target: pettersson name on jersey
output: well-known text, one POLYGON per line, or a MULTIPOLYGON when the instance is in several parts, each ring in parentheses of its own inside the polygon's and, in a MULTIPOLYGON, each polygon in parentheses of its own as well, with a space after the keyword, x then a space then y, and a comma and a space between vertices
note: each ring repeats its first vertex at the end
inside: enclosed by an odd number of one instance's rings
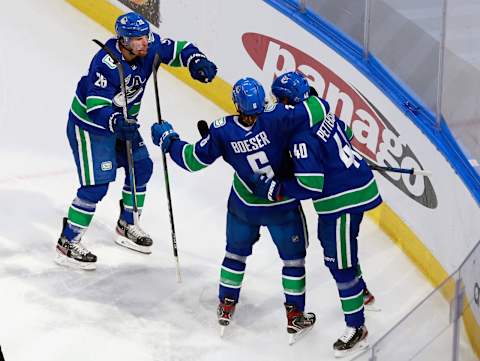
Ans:
POLYGON ((335 124, 335 117, 332 113, 328 113, 326 117, 324 121, 323 121, 316 134, 319 137, 325 142, 327 142, 333 128, 335 124))
POLYGON ((239 141, 231 142, 230 143, 235 153, 245 153, 257 150, 271 143, 266 134, 264 130, 255 136, 244 140, 239 141))

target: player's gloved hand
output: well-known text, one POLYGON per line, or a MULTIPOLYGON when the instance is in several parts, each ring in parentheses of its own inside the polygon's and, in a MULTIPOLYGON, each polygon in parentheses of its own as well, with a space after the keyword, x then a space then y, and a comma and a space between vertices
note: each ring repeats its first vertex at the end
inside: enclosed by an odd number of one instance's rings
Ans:
POLYGON ((192 77, 193 78, 201 82, 206 83, 211 82, 215 76, 217 72, 217 68, 215 64, 206 58, 205 55, 197 53, 192 55, 189 60, 188 63, 189 70, 192 77))
POLYGON ((152 140, 154 144, 161 147, 163 153, 168 153, 171 144, 174 140, 179 139, 179 135, 173 129, 170 123, 166 121, 161 122, 163 123, 157 123, 153 124, 151 128, 152 140))
POLYGON ((137 131, 140 126, 137 122, 130 122, 132 123, 127 122, 121 113, 117 112, 117 113, 112 114, 110 124, 110 126, 117 138, 124 140, 132 141, 137 135, 137 131))
POLYGON ((258 197, 270 200, 271 201, 279 201, 285 199, 281 194, 281 183, 274 179, 275 178, 269 179, 265 174, 254 174, 250 179, 252 186, 252 190, 254 194, 258 197))

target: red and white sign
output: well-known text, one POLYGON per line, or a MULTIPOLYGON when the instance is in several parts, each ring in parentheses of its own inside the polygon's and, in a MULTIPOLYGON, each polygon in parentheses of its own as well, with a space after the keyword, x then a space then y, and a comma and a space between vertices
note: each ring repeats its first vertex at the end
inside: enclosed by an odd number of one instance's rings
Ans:
MULTIPOLYGON (((399 133, 380 111, 375 108, 371 102, 356 89, 320 61, 291 45, 274 38, 256 33, 246 33, 241 37, 244 48, 261 71, 271 74, 271 80, 287 71, 297 70, 306 75, 310 83, 317 91, 320 97, 326 99, 337 116, 351 126, 354 136, 353 144, 358 151, 371 162, 379 165, 406 168, 423 169, 419 160, 408 144, 401 144, 399 133)), ((437 198, 431 182, 428 178, 421 176, 403 175, 396 173, 382 173, 386 178, 412 199, 429 208, 436 208, 438 204, 437 198)))

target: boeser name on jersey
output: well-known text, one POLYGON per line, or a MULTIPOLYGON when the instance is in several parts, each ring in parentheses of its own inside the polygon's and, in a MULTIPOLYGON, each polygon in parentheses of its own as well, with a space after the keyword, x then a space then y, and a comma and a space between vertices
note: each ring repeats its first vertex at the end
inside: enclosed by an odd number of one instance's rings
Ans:
POLYGON ((271 143, 268 138, 266 132, 262 131, 254 137, 239 141, 231 142, 230 143, 235 153, 245 153, 257 150, 271 143))

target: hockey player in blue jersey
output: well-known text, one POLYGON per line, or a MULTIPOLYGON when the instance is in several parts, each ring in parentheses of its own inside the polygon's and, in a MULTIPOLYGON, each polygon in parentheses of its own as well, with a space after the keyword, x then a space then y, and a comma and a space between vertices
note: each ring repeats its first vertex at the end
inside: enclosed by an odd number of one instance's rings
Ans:
MULTIPOLYGON (((153 164, 138 130, 139 124, 127 122, 122 113, 123 98, 118 70, 111 57, 102 49, 93 57, 87 74, 81 78, 78 84, 68 117, 67 134, 74 157, 80 182, 80 186, 64 220, 62 232, 57 244, 57 256, 56 261, 60 264, 82 269, 95 269, 97 257, 81 244, 81 238, 91 222, 98 202, 106 195, 109 183, 115 180, 117 168, 124 167, 126 173, 120 206, 120 214, 116 229, 120 236, 117 243, 128 248, 147 254, 151 252, 152 238, 134 222, 132 191, 126 153, 126 139, 132 142, 137 197, 136 203, 140 212, 143 206, 147 184, 151 176, 153 164)), ((162 63, 177 67, 188 67, 192 78, 202 82, 210 82, 216 75, 216 66, 195 46, 188 42, 168 39, 151 32, 147 20, 139 14, 131 12, 120 16, 115 23, 116 37, 107 41, 106 46, 120 59, 124 67, 127 98, 127 107, 130 120, 135 120, 138 115, 147 80, 152 73, 154 57, 158 54, 162 63)))
POLYGON ((248 183, 249 178, 256 173, 282 177, 284 164, 282 155, 287 149, 289 135, 296 131, 307 129, 313 124, 322 121, 328 111, 322 101, 317 98, 296 108, 280 104, 264 107, 265 93, 262 86, 253 78, 242 78, 233 87, 233 99, 239 114, 224 117, 213 122, 202 139, 193 144, 181 141, 168 122, 152 125, 153 142, 161 147, 164 152, 169 152, 171 157, 176 164, 191 172, 203 169, 221 157, 234 168, 235 172, 232 186, 228 202, 226 252, 221 268, 219 292, 218 320, 222 330, 229 324, 238 300, 246 266, 247 257, 251 255, 253 246, 259 240, 259 230, 262 225, 267 227, 283 261, 282 278, 287 316, 287 331, 292 342, 300 332, 313 326, 316 316, 312 313, 304 313, 305 299, 305 262, 307 236, 305 222, 299 201, 292 199, 275 202, 259 198, 253 195, 248 183))
MULTIPOLYGON (((366 286, 359 272, 357 252, 358 250, 357 239, 364 212, 378 206, 382 201, 373 174, 367 164, 351 145, 350 141, 353 136, 350 128, 332 113, 328 113, 323 121, 306 131, 296 133, 290 141, 289 148, 293 164, 292 178, 282 179, 260 175, 254 175, 251 180, 253 184, 252 189, 256 195, 272 201, 281 201, 287 197, 293 197, 299 199, 312 199, 318 216, 318 236, 324 251, 324 261, 336 282, 347 327, 344 333, 333 345, 335 356, 342 357, 366 346, 367 330, 365 326, 364 307, 364 297, 368 301, 370 294, 365 294, 366 286)), ((272 84, 272 92, 279 102, 296 106, 306 100, 309 86, 304 76, 296 72, 288 72, 278 77, 272 84)))

